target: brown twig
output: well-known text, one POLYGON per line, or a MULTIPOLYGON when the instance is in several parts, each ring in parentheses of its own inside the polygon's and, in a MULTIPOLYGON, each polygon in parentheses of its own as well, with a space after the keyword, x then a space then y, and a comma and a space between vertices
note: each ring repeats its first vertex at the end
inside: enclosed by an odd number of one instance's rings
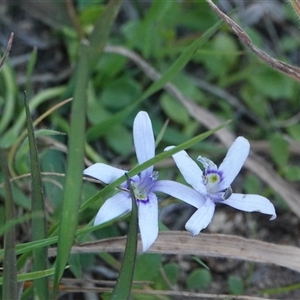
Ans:
POLYGON ((278 60, 273 58, 257 47, 253 44, 250 38, 240 26, 236 24, 233 20, 224 13, 210 0, 206 0, 213 10, 218 13, 218 14, 230 27, 239 38, 243 44, 249 48, 254 54, 265 62, 274 69, 279 71, 289 76, 298 81, 300 81, 300 68, 290 65, 278 60))
POLYGON ((10 38, 9 38, 7 46, 3 56, 0 62, 0 71, 2 67, 3 66, 8 56, 11 49, 14 35, 14 33, 11 33, 10 38))

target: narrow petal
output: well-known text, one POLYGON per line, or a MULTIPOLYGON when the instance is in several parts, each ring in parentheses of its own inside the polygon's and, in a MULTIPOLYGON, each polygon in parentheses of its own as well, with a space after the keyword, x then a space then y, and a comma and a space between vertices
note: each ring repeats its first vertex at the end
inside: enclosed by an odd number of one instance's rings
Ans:
MULTIPOLYGON (((182 150, 172 156, 178 168, 185 179, 187 183, 189 183, 196 191, 205 196, 207 193, 206 188, 202 180, 203 180, 203 173, 199 166, 196 163, 196 162, 191 159, 186 152, 186 151, 182 150)), ((165 149, 165 151, 172 149, 175 146, 170 146, 165 149)))
POLYGON ((97 214, 94 223, 94 225, 99 225, 109 221, 125 214, 131 211, 132 207, 132 204, 127 192, 120 192, 118 193, 112 197, 106 200, 104 204, 102 205, 97 214))
POLYGON ((250 212, 259 212, 265 214, 272 215, 271 219, 269 220, 273 220, 276 218, 276 214, 274 206, 268 199, 264 197, 259 195, 247 194, 239 194, 233 193, 231 197, 228 199, 222 202, 222 203, 243 211, 250 212))
POLYGON ((227 154, 219 168, 219 169, 224 175, 223 179, 219 185, 220 191, 225 189, 229 187, 233 181, 240 171, 249 154, 250 149, 250 145, 247 139, 243 137, 238 137, 231 146, 228 151, 227 154))
POLYGON ((92 165, 83 171, 83 174, 86 175, 90 176, 99 180, 107 184, 108 184, 114 181, 124 175, 126 171, 101 163, 97 163, 92 165))
POLYGON ((194 236, 200 233, 200 231, 208 226, 212 219, 215 210, 215 206, 214 202, 207 198, 205 204, 196 211, 187 222, 185 226, 186 229, 194 236))
POLYGON ((197 208, 201 207, 205 202, 205 200, 204 196, 199 193, 195 190, 183 184, 168 180, 161 180, 156 182, 152 190, 153 192, 157 192, 156 191, 165 193, 173 197, 181 200, 197 208))
POLYGON ((148 248, 153 244, 156 239, 158 235, 158 204, 156 195, 153 193, 148 194, 149 200, 148 202, 139 201, 137 202, 138 206, 138 210, 139 226, 143 248, 143 252, 147 251, 148 248))
MULTIPOLYGON (((134 144, 136 152, 137 159, 139 164, 141 164, 155 156, 155 142, 152 127, 151 121, 147 113, 143 111, 140 111, 135 118, 133 126, 133 132, 134 144)), ((152 174, 153 166, 141 172, 141 177, 143 178, 148 177, 152 174)))

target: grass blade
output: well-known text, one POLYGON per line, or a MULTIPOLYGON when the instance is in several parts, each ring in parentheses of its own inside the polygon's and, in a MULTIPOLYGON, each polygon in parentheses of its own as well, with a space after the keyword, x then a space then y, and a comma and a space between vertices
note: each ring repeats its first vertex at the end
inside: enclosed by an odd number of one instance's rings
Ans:
MULTIPOLYGON (((41 212, 44 214, 44 218, 32 218, 32 241, 40 240, 47 237, 46 223, 46 219, 45 215, 43 193, 43 187, 36 142, 35 135, 31 118, 28 104, 26 94, 24 96, 24 102, 26 114, 26 118, 28 138, 30 158, 31 164, 31 184, 32 194, 31 198, 32 208, 32 213, 37 213, 41 212)), ((34 272, 47 269, 47 247, 43 247, 34 251, 32 255, 33 259, 33 270, 34 272)), ((47 277, 41 277, 41 278, 34 280, 34 299, 48 299, 48 282, 47 277)))
POLYGON ((130 193, 132 201, 132 208, 130 220, 129 229, 124 256, 124 258, 118 279, 110 298, 112 300, 124 299, 128 299, 130 294, 134 272, 137 250, 137 242, 138 238, 137 237, 138 227, 137 206, 135 196, 130 182, 130 178, 127 175, 127 173, 125 173, 127 179, 127 183, 130 188, 130 193))
POLYGON ((94 69, 99 59, 99 54, 101 54, 104 47, 110 34, 110 30, 119 11, 122 1, 123 0, 110 0, 106 6, 105 9, 101 15, 95 25, 95 27, 89 39, 90 41, 90 48, 89 52, 90 56, 89 61, 90 70, 94 69))
MULTIPOLYGON (((2 299, 18 299, 17 273, 16 262, 15 241, 16 243, 15 228, 13 225, 6 233, 4 237, 4 250, 3 273, 3 280, 2 299)), ((2 162, 2 168, 4 177, 5 193, 5 201, 6 219, 6 223, 9 224, 13 221, 15 213, 14 208, 14 203, 8 169, 6 159, 3 152, 1 150, 0 154, 2 162)))
POLYGON ((76 87, 74 93, 74 98, 72 105, 69 140, 68 145, 68 155, 66 176, 64 188, 63 202, 60 223, 58 241, 58 251, 57 256, 53 290, 53 299, 55 299, 58 289, 60 280, 63 274, 69 255, 72 246, 75 233, 77 227, 79 202, 81 193, 85 136, 85 115, 86 95, 89 75, 88 62, 88 47, 86 44, 82 44, 80 58, 77 66, 75 79, 76 81, 76 87))

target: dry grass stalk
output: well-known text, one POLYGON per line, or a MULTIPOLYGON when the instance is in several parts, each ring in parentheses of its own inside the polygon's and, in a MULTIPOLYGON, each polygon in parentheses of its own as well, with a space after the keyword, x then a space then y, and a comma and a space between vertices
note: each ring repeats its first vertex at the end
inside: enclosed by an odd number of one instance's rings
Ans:
MULTIPOLYGON (((251 239, 248 239, 236 236, 219 234, 203 234, 193 237, 187 232, 183 231, 164 231, 159 233, 158 238, 148 251, 150 253, 173 254, 196 255, 210 257, 223 257, 235 259, 239 259, 248 261, 273 264, 281 266, 300 272, 300 249, 293 246, 278 245, 251 239)), ((72 246, 72 253, 88 253, 111 252, 123 252, 125 247, 126 237, 118 237, 116 238, 109 238, 87 243, 77 246, 72 246)), ((49 249, 49 256, 56 256, 56 247, 49 249)), ((139 241, 138 249, 141 251, 141 242, 139 241)))

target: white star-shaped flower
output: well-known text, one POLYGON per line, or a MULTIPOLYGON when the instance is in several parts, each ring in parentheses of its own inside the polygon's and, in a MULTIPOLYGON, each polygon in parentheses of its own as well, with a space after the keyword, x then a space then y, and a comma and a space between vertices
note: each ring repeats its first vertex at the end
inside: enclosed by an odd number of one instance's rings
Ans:
MULTIPOLYGON (((168 180, 158 180, 158 172, 153 171, 153 165, 130 179, 136 199, 138 208, 138 219, 143 248, 145 252, 153 243, 156 239, 158 234, 158 201, 155 192, 162 192, 184 201, 194 206, 197 206, 199 196, 196 191, 182 184, 168 180)), ((155 142, 150 118, 146 112, 142 111, 137 114, 134 121, 133 130, 133 137, 138 163, 141 164, 155 156, 155 142)), ((109 221, 125 214, 132 210, 132 201, 126 181, 121 186, 120 192, 105 201, 99 210, 94 221, 94 225, 99 225, 109 221)), ((97 163, 84 170, 84 174, 95 178, 107 184, 111 183, 117 179, 124 175, 125 171, 102 163, 97 163)))
MULTIPOLYGON (((172 156, 184 179, 201 195, 197 205, 193 205, 198 209, 191 217, 186 224, 186 228, 193 235, 197 235, 202 229, 206 228, 211 221, 215 210, 215 203, 222 203, 243 211, 250 212, 256 211, 265 214, 272 215, 271 220, 276 219, 276 213, 273 204, 266 198, 262 196, 250 194, 241 194, 233 193, 230 185, 240 171, 250 151, 250 145, 247 139, 243 137, 238 137, 234 142, 228 151, 226 156, 219 168, 210 160, 199 156, 198 159, 204 167, 204 173, 199 167, 188 155, 185 151, 181 151, 172 156)), ((172 145, 164 150, 173 149, 172 145)))

